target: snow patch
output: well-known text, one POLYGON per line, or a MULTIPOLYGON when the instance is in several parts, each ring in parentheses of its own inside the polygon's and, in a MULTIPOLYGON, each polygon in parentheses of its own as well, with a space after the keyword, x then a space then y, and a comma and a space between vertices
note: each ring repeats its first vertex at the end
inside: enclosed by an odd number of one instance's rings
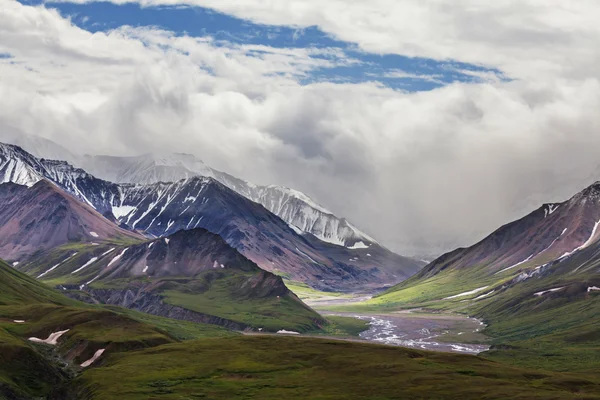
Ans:
POLYGON ((470 291, 461 293, 456 295, 444 298, 444 300, 452 299, 456 298, 470 295, 475 294, 484 290, 488 288, 490 286, 486 286, 484 287, 478 288, 470 291))
POLYGON ((17 262, 13 262, 12 265, 14 267, 18 266, 19 264, 18 260, 17 262))
POLYGON ((169 238, 165 238, 164 240, 167 245, 169 244, 170 240, 169 238))
MULTIPOLYGON (((100 274, 98 275, 91 280, 85 283, 85 286, 89 286, 89 285, 97 280, 100 276, 100 274)), ((81 290, 82 290, 81 286, 80 289, 81 290)), ((82 286, 84 286, 83 284, 82 286)))
POLYGON ((595 286, 591 286, 593 287, 588 287, 587 290, 588 293, 594 291, 600 291, 600 288, 595 286))
POLYGON ((535 256, 532 254, 526 259, 518 263, 508 267, 496 273, 495 275, 499 274, 508 270, 512 269, 529 261, 535 256))
POLYGON ((112 208, 112 212, 114 216, 117 220, 122 220, 120 219, 128 215, 133 211, 136 210, 136 207, 130 206, 125 206, 121 205, 123 206, 113 206, 112 208))
POLYGON ((20 324, 27 322, 24 320, 15 320, 12 322, 20 324))
POLYGON ((98 260, 98 257, 94 257, 91 259, 85 264, 81 267, 71 273, 72 274, 74 274, 82 270, 92 264, 98 260))
POLYGON ((100 237, 99 236, 96 232, 90 231, 92 232, 89 232, 90 235, 96 238, 100 237))
POLYGON ((496 291, 494 290, 493 290, 489 292, 479 296, 474 299, 475 300, 477 300, 482 299, 491 295, 496 291))
POLYGON ((81 367, 84 368, 88 367, 96 361, 105 351, 105 349, 98 349, 100 350, 96 351, 92 358, 88 360, 81 364, 81 367))
POLYGON ((294 225, 292 224, 288 224, 288 225, 296 234, 301 235, 305 234, 306 233, 294 225))
POLYGON ((125 253, 128 249, 129 248, 126 248, 118 255, 113 258, 107 266, 108 267, 109 267, 114 263, 118 261, 125 253))
POLYGON ((543 295, 547 293, 555 292, 560 291, 564 289, 564 287, 560 287, 558 288, 550 289, 548 290, 535 293, 534 292, 534 296, 538 296, 538 297, 543 295))
POLYGON ((361 241, 357 242, 352 246, 347 248, 352 249, 366 249, 370 247, 363 242, 361 241))
POLYGON ((560 206, 559 205, 551 204, 549 204, 547 209, 543 210, 545 211, 545 216, 544 218, 548 217, 548 216, 553 214, 560 206))
POLYGON ((296 247, 296 251, 297 251, 301 254, 305 256, 307 258, 314 263, 318 263, 307 254, 300 250, 296 247))
POLYGON ((145 273, 148 271, 149 267, 150 266, 145 266, 145 267, 142 272, 145 273))
POLYGON ((51 334, 50 335, 47 339, 43 340, 38 338, 32 337, 31 336, 28 340, 33 342, 40 343, 44 343, 50 345, 55 345, 58 343, 58 339, 63 335, 69 331, 69 329, 65 330, 56 332, 51 334))
POLYGON ((76 252, 58 264, 55 265, 45 272, 39 275, 37 278, 38 279, 42 277, 51 272, 64 263, 79 253, 76 252))
POLYGON ((282 330, 280 330, 276 333, 281 334, 296 335, 300 335, 300 333, 292 331, 282 330))
POLYGON ((101 255, 101 257, 103 257, 107 255, 116 249, 114 248, 112 248, 110 249, 101 255))
POLYGON ((578 247, 572 251, 564 254, 558 260, 568 257, 578 251, 583 249, 587 247, 592 243, 597 231, 599 224, 600 226, 600 221, 599 221, 595 223, 595 224, 591 234, 587 241, 582 245, 578 247))

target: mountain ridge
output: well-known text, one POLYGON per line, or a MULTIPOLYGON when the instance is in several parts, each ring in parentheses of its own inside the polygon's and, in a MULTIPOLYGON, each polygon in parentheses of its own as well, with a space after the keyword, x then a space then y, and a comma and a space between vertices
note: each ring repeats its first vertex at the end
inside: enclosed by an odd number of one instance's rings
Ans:
POLYGON ((159 183, 150 185, 116 184, 98 178, 65 162, 44 160, 39 160, 16 146, 0 145, 0 178, 4 181, 12 181, 30 186, 40 179, 48 179, 96 209, 100 214, 133 230, 139 230, 155 236, 167 236, 179 230, 202 227, 218 234, 265 270, 325 289, 337 288, 347 290, 357 287, 376 287, 401 281, 416 272, 422 264, 413 260, 397 255, 374 243, 347 248, 326 243, 310 234, 301 233, 259 204, 246 198, 214 179, 196 176, 173 183, 159 183))

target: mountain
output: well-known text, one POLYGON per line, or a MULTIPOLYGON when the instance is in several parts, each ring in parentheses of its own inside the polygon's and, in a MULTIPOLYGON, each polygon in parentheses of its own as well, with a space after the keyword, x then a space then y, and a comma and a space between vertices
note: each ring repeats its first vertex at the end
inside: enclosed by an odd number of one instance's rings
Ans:
POLYGON ((299 300, 285 285, 281 278, 261 269, 229 245, 219 236, 201 228, 179 231, 168 237, 129 244, 100 243, 94 246, 64 246, 42 253, 17 268, 61 287, 71 296, 86 302, 116 305, 147 313, 176 319, 213 324, 239 330, 252 328, 275 332, 281 330, 303 331, 316 329, 325 324, 325 320, 299 300))
POLYGON ((79 201, 53 184, 44 179, 29 187, 8 183, 0 184, 0 257, 16 264, 21 260, 27 259, 37 252, 48 250, 69 243, 91 243, 101 241, 121 241, 142 240, 142 236, 118 227, 103 217, 91 207, 79 201))
POLYGON ((209 336, 231 336, 235 334, 213 326, 168 320, 157 317, 147 316, 116 308, 109 310, 100 306, 91 307, 83 303, 74 301, 30 277, 16 270, 0 260, 0 398, 15 400, 38 399, 66 399, 64 391, 76 376, 87 369, 99 367, 110 354, 121 353, 178 342, 175 336, 183 330, 195 337, 209 336))
POLYGON ((164 156, 150 154, 134 157, 92 156, 86 156, 80 162, 80 166, 96 176, 113 182, 149 185, 161 182, 174 182, 197 176, 208 177, 216 180, 245 197, 264 206, 264 207, 301 231, 309 233, 326 242, 351 248, 367 246, 378 243, 373 238, 362 232, 344 219, 338 217, 301 192, 281 186, 259 186, 234 177, 226 173, 212 169, 192 155, 178 153, 164 156))
POLYGON ((183 229, 204 228, 223 237, 227 242, 265 270, 324 289, 352 290, 360 288, 377 287, 398 282, 417 272, 421 266, 419 262, 397 255, 375 243, 358 243, 350 248, 329 244, 288 224, 260 205, 244 197, 212 178, 194 177, 172 183, 160 183, 145 185, 117 184, 99 179, 65 162, 37 159, 16 146, 0 145, 0 180, 30 186, 43 179, 48 179, 95 209, 110 220, 118 221, 123 227, 156 236, 167 236, 183 229))
POLYGON ((523 218, 503 226, 475 245, 448 253, 435 260, 414 276, 369 301, 370 306, 396 310, 400 308, 421 308, 458 312, 479 317, 488 325, 484 332, 493 338, 491 356, 500 361, 509 361, 521 366, 567 371, 591 371, 597 366, 600 344, 600 228, 600 183, 595 183, 565 202, 546 204, 523 218))
POLYGON ((487 273, 504 277, 525 269, 529 266, 541 267, 553 262, 560 262, 591 246, 600 239, 600 183, 596 183, 563 203, 546 204, 523 218, 502 227, 472 247, 457 250, 442 257, 430 264, 418 275, 422 277, 432 276, 441 271, 455 269, 459 270, 481 266, 487 273))
POLYGON ((383 297, 399 293, 408 288, 416 292, 415 288, 430 281, 437 281, 436 289, 420 295, 420 301, 429 300, 469 299, 485 294, 486 299, 492 299, 501 292, 526 281, 544 286, 548 278, 566 281, 588 282, 591 287, 600 283, 600 273, 594 266, 600 262, 600 213, 600 181, 577 194, 567 201, 560 203, 545 204, 527 216, 503 226, 478 243, 468 248, 461 248, 440 257, 429 264, 409 280, 389 290, 383 297), (457 285, 468 290, 458 291, 457 285))

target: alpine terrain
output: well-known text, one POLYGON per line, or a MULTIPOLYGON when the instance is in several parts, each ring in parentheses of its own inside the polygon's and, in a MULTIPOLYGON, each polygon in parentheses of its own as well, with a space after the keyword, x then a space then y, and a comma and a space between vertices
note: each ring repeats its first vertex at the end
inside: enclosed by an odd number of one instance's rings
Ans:
POLYGON ((162 182, 150 184, 117 184, 97 178, 83 170, 75 168, 66 162, 38 159, 16 146, 0 145, 0 181, 30 186, 46 178, 92 207, 109 220, 117 222, 122 228, 143 233, 153 237, 165 237, 182 230, 204 228, 222 237, 232 246, 263 269, 277 274, 294 281, 299 281, 321 289, 355 290, 379 287, 402 281, 419 270, 422 263, 395 254, 375 242, 358 242, 349 247, 328 243, 285 222, 262 206, 233 191, 213 178, 196 176, 175 182, 162 182))
POLYGON ((368 307, 391 309, 422 307, 456 311, 480 317, 490 326, 484 331, 493 337, 495 344, 491 354, 498 359, 509 359, 520 365, 568 371, 596 371, 600 333, 600 251, 600 183, 596 183, 562 203, 546 204, 523 218, 502 227, 472 247, 455 250, 435 260, 412 278, 392 288, 368 302, 368 307))

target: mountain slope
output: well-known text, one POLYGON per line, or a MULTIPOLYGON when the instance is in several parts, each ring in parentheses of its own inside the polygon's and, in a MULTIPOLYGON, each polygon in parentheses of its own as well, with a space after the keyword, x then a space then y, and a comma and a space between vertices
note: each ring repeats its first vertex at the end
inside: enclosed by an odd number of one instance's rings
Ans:
MULTIPOLYGON (((74 372, 82 367, 99 349, 103 349, 104 356, 111 353, 137 349, 175 342, 170 336, 154 327, 114 313, 96 308, 92 309, 70 299, 12 268, 0 260, 0 399, 61 398, 61 395, 51 396, 71 379, 74 372), (48 338, 52 333, 56 339, 50 344, 35 342, 30 338, 48 338)), ((94 363, 100 364, 102 359, 94 363)))
MULTIPOLYGON (((429 279, 438 279, 442 276, 454 276, 455 281, 471 282, 474 290, 484 291, 481 287, 491 287, 510 282, 521 282, 534 277, 538 280, 545 276, 567 275, 575 278, 597 274, 594 269, 585 265, 593 265, 600 239, 600 183, 596 183, 562 203, 547 204, 521 219, 505 225, 478 243, 468 248, 458 249, 439 258, 428 265, 408 281, 390 289, 389 293, 418 284, 429 279)), ((451 286, 441 284, 436 292, 429 292, 425 297, 433 299, 437 296, 462 294, 451 292, 451 286)))
POLYGON ((66 163, 36 159, 16 146, 0 145, 0 164, 6 167, 0 170, 1 180, 31 186, 41 179, 48 179, 94 208, 103 215, 132 229, 144 231, 155 236, 164 236, 172 234, 179 230, 202 227, 220 235, 230 244, 264 269, 313 286, 328 289, 356 290, 360 288, 377 287, 398 282, 417 272, 421 264, 413 260, 396 255, 375 243, 363 243, 347 248, 326 243, 289 225, 260 205, 247 199, 211 178, 196 177, 172 183, 160 183, 149 185, 116 184, 99 179, 66 163))
POLYGON ((34 303, 42 303, 66 305, 73 303, 69 299, 63 296, 58 292, 11 267, 3 261, 0 261, 0 306, 13 305, 22 305, 34 303))
POLYGON ((77 252, 69 245, 42 254, 18 268, 71 291, 70 295, 81 300, 122 306, 147 313, 178 319, 215 324, 238 330, 250 328, 277 331, 283 329, 301 331, 315 329, 326 323, 320 316, 302 303, 284 284, 282 279, 261 269, 230 246, 219 236, 200 228, 192 230, 179 231, 168 237, 126 246, 117 246, 109 244, 79 248, 77 252))
POLYGON ((390 309, 421 307, 465 313, 483 318, 489 326, 484 332, 494 338, 493 357, 523 366, 568 371, 598 371, 597 359, 600 346, 600 264, 600 183, 595 183, 564 203, 547 204, 523 218, 502 227, 480 242, 469 248, 456 250, 437 259, 413 277, 367 302, 368 307, 390 309))
POLYGON ((41 180, 29 188, 11 183, 0 184, 0 257, 16 263, 29 257, 35 253, 73 242, 88 243, 102 241, 141 241, 142 236, 119 228, 92 209, 61 190, 47 180, 41 180))
POLYGON ((101 178, 115 182, 147 185, 162 182, 174 182, 198 176, 213 178, 245 197, 262 205, 288 223, 305 232, 309 233, 326 242, 346 247, 365 246, 377 243, 374 239, 359 230, 344 219, 337 217, 301 192, 280 186, 259 186, 234 177, 226 173, 212 169, 192 155, 186 154, 174 154, 163 156, 149 154, 135 157, 87 156, 80 161, 80 166, 101 178))
POLYGON ((122 185, 122 195, 116 208, 120 221, 134 229, 142 230, 156 236, 165 236, 183 229, 202 227, 220 235, 230 244, 264 269, 315 286, 346 289, 356 286, 383 285, 389 282, 397 282, 406 278, 418 270, 419 264, 409 259, 397 256, 376 244, 359 249, 349 249, 324 243, 307 234, 300 234, 262 206, 247 199, 210 178, 195 177, 181 182, 140 186, 122 185))
MULTIPOLYGON (((27 301, 0 305, 0 398, 15 399, 49 398, 54 399, 146 399, 150 397, 177 399, 190 397, 223 398, 239 397, 240 393, 258 398, 306 399, 320 393, 331 398, 360 399, 371 397, 374 392, 386 397, 429 398, 435 396, 440 398, 459 397, 463 399, 546 398, 569 399, 575 396, 590 398, 599 395, 597 375, 574 375, 515 368, 478 357, 430 352, 324 339, 262 336, 212 337, 182 342, 152 324, 138 321, 121 312, 108 311, 99 307, 87 308, 80 305, 65 306, 47 303, 60 293, 46 294, 47 288, 0 262, 0 298, 12 287, 22 287, 26 293, 41 293, 38 298, 27 301), (26 339, 30 337, 45 337, 56 332, 64 332, 57 340, 56 345, 37 344, 26 339), (101 350, 101 354, 91 365, 86 364, 101 350), (387 372, 382 374, 382 364, 387 372)), ((163 326, 173 326, 166 320, 149 318, 163 326)), ((190 329, 204 329, 198 324, 190 324, 190 329)))

